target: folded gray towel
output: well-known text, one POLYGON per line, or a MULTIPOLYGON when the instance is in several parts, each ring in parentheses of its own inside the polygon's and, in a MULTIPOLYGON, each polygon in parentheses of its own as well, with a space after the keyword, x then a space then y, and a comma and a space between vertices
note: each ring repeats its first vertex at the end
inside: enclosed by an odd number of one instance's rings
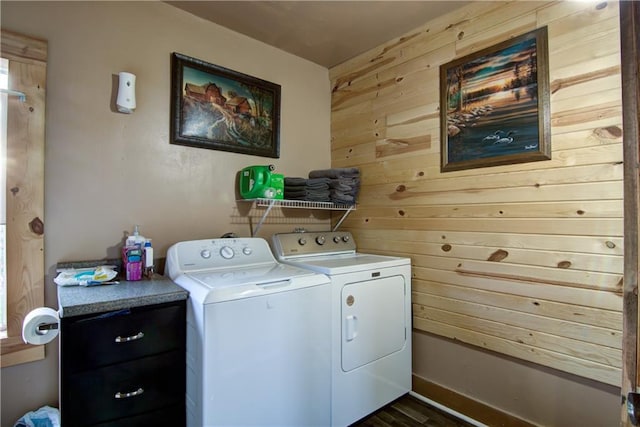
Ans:
POLYGON ((359 177, 353 177, 349 178, 345 177, 339 177, 341 178, 331 179, 330 188, 331 193, 330 196, 331 200, 336 203, 354 203, 359 192, 360 185, 360 181, 359 177))
POLYGON ((351 205, 355 203, 355 197, 351 195, 343 195, 333 194, 330 196, 330 200, 335 203, 351 205))
POLYGON ((284 184, 287 185, 297 186, 299 185, 303 186, 307 184, 307 180, 306 178, 298 177, 285 177, 284 180, 284 184))
POLYGON ((292 190, 288 188, 285 187, 284 192, 285 199, 286 198, 293 198, 302 197, 306 196, 307 193, 305 189, 298 189, 292 190))
POLYGON ((330 189, 337 191, 350 191, 354 188, 348 184, 344 184, 339 181, 340 180, 335 179, 330 183, 330 189))
POLYGON ((327 184, 320 184, 316 185, 309 185, 305 186, 305 189, 310 190, 314 190, 319 191, 317 190, 326 191, 324 190, 328 191, 329 189, 329 185, 327 184))
POLYGON ((307 187, 308 186, 302 185, 285 185, 284 187, 285 191, 304 191, 307 187))
POLYGON ((320 195, 313 196, 307 195, 304 200, 310 201, 323 202, 330 202, 331 200, 329 196, 328 195, 324 196, 320 196, 320 195))
POLYGON ((329 185, 331 181, 332 180, 326 177, 319 177, 317 178, 311 178, 307 180, 306 185, 311 186, 325 185, 329 185))
POLYGON ((306 189, 305 191, 308 197, 309 196, 314 196, 329 197, 330 193, 331 192, 327 189, 306 189))
POLYGON ((315 178, 324 177, 331 178, 350 177, 359 176, 359 168, 331 168, 333 169, 315 170, 309 172, 309 178, 315 178))

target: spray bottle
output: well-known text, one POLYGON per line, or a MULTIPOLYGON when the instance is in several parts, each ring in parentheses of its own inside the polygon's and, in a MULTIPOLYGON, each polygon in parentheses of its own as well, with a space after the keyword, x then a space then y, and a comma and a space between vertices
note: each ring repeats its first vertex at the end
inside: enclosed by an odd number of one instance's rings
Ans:
POLYGON ((151 245, 151 239, 146 239, 144 246, 144 273, 146 277, 151 278, 154 272, 153 257, 153 248, 151 245))

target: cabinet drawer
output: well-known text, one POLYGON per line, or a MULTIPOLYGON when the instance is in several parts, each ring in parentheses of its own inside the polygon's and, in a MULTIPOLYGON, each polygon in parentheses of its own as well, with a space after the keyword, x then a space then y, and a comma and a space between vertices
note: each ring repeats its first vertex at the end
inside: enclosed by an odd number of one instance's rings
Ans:
POLYGON ((132 361, 109 366, 68 376, 61 398, 61 409, 63 425, 72 426, 85 426, 145 413, 175 405, 184 404, 185 394, 185 351, 173 351, 162 355, 146 357, 132 361))
POLYGON ((79 318, 63 319, 61 329, 61 351, 64 375, 68 375, 85 370, 108 365, 177 349, 185 349, 185 321, 186 311, 184 301, 167 305, 143 307, 98 315, 79 318))
POLYGON ((160 426, 183 427, 186 425, 186 417, 184 405, 174 405, 160 410, 131 417, 124 418, 95 425, 94 427, 141 427, 160 426))

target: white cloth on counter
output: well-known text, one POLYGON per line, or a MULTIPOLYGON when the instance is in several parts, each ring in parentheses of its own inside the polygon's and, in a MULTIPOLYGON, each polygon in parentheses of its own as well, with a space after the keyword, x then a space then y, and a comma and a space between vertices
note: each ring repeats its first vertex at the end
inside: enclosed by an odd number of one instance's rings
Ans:
POLYGON ((86 269, 71 269, 60 271, 58 275, 54 278, 54 282, 59 286, 72 286, 79 285, 86 286, 92 284, 96 284, 109 281, 113 279, 117 276, 117 272, 114 266, 98 266, 98 267, 86 269))

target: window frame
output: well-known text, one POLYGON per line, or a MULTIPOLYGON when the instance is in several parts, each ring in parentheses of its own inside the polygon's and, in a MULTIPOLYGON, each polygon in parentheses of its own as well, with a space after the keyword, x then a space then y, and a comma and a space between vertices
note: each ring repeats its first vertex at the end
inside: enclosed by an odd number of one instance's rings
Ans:
POLYGON ((8 100, 7 119, 7 177, 6 181, 7 201, 6 252, 7 292, 7 337, 0 340, 2 368, 18 364, 45 359, 44 345, 36 346, 25 344, 22 339, 22 321, 31 310, 44 304, 44 184, 45 106, 47 51, 47 41, 1 29, 1 57, 9 59, 9 89, 21 92, 27 96, 25 102, 13 96, 8 100))

